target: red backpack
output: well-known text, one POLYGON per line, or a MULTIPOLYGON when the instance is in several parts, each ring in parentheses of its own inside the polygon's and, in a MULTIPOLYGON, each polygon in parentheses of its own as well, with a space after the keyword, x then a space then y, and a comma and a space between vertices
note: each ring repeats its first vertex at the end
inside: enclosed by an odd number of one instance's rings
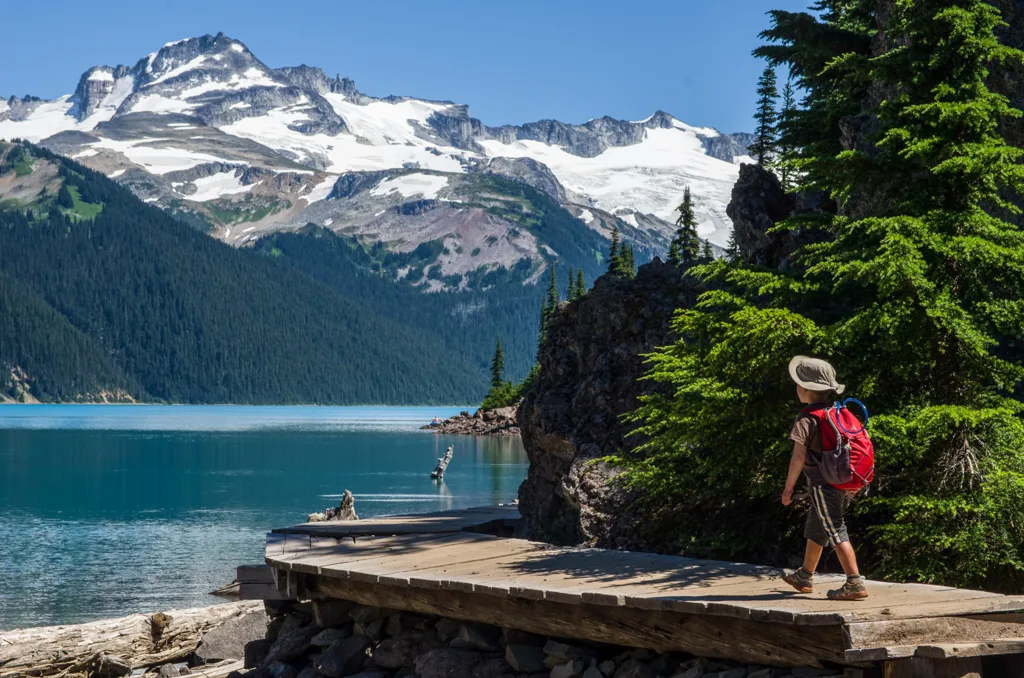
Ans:
POLYGON ((839 490, 859 490, 869 484, 874 479, 874 455, 873 446, 866 430, 868 416, 866 408, 857 400, 849 399, 830 406, 809 406, 801 412, 814 418, 818 421, 823 451, 819 467, 825 481, 839 490), (853 401, 866 413, 864 425, 847 409, 846 403, 853 401))

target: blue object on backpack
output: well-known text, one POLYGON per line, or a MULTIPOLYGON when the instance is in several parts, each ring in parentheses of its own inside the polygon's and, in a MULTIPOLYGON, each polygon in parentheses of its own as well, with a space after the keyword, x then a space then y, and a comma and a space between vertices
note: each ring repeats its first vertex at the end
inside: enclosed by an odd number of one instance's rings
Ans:
POLYGON ((865 405, 858 400, 853 398, 849 398, 839 403, 837 402, 835 406, 836 412, 836 422, 843 432, 852 437, 858 435, 864 431, 869 421, 869 414, 865 405), (856 403, 864 413, 865 419, 863 426, 858 431, 850 431, 843 426, 841 419, 838 415, 840 409, 847 407, 847 403, 851 402, 856 403))

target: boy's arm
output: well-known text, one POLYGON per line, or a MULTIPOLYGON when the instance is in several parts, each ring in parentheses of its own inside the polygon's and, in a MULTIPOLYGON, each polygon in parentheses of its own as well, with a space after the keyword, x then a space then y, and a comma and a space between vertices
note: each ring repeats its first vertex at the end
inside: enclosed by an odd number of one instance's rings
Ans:
POLYGON ((794 443, 794 447, 789 466, 786 484, 782 497, 782 505, 789 506, 792 502, 792 495, 797 481, 804 468, 806 458, 806 448, 804 444, 800 443, 794 443))

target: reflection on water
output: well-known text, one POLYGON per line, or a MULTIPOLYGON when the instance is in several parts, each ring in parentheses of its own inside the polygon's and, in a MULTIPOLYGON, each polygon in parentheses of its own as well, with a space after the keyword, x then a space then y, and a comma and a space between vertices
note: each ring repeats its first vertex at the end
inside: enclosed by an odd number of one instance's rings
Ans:
POLYGON ((438 436, 415 430, 423 422, 452 412, 442 408, 332 408, 0 406, 0 560, 5 576, 0 579, 0 628, 76 622, 144 611, 214 602, 206 593, 232 580, 235 565, 262 562, 264 533, 271 528, 302 521, 308 513, 336 504, 345 488, 353 491, 360 517, 449 509, 511 501, 526 471, 526 460, 519 439, 438 436), (449 443, 456 453, 443 482, 432 481, 428 474, 449 443))

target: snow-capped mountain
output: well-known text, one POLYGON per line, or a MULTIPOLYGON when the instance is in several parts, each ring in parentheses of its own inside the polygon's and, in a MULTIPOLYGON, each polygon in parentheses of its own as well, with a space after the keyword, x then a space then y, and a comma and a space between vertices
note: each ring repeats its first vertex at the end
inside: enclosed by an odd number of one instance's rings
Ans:
POLYGON ((73 94, 49 102, 34 98, 0 100, 0 139, 24 138, 71 157, 131 187, 142 198, 211 224, 211 234, 238 245, 269 231, 314 224, 382 241, 403 252, 431 240, 443 240, 449 252, 482 250, 471 259, 466 255, 441 262, 445 276, 471 267, 509 265, 524 258, 538 261, 555 254, 550 246, 524 238, 515 221, 495 214, 488 201, 511 202, 486 177, 503 176, 547 193, 588 226, 606 235, 613 225, 651 252, 666 248, 686 185, 693 189, 701 236, 724 247, 732 226, 725 212, 750 135, 723 135, 713 129, 692 127, 661 111, 635 123, 603 117, 577 126, 549 120, 517 126, 488 127, 470 116, 466 105, 401 97, 374 98, 360 93, 350 79, 330 77, 314 67, 268 68, 240 42, 220 34, 170 43, 131 66, 96 66, 84 72, 73 94))

